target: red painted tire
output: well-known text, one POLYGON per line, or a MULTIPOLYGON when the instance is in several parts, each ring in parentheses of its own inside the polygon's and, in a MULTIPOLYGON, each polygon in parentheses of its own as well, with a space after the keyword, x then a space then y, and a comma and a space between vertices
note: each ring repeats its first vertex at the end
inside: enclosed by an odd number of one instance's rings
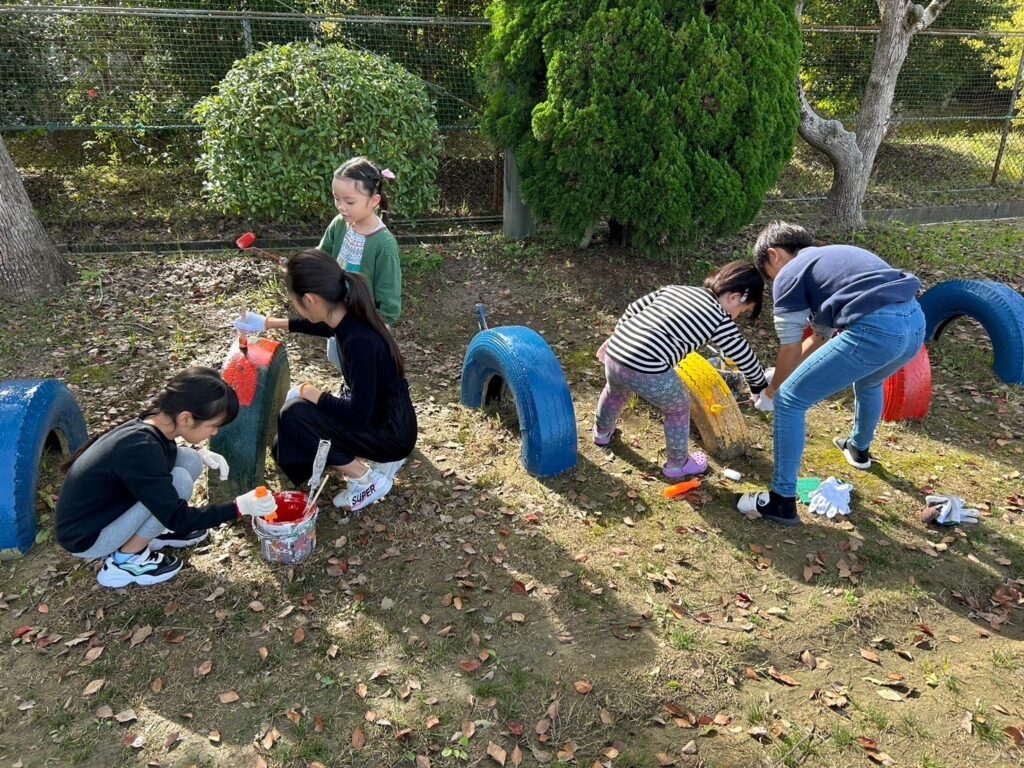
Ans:
POLYGON ((930 362, 927 349, 923 344, 917 355, 908 363, 885 381, 883 387, 884 395, 883 420, 890 422, 923 420, 929 412, 932 395, 932 379, 930 362))
POLYGON ((210 449, 223 455, 230 465, 229 480, 221 482, 217 473, 208 473, 210 501, 225 501, 264 483, 266 453, 277 431, 277 417, 290 385, 290 375, 287 354, 283 343, 264 338, 249 342, 247 356, 241 354, 236 343, 230 348, 222 367, 223 378, 237 393, 240 405, 239 414, 235 421, 223 427, 210 441, 210 449))

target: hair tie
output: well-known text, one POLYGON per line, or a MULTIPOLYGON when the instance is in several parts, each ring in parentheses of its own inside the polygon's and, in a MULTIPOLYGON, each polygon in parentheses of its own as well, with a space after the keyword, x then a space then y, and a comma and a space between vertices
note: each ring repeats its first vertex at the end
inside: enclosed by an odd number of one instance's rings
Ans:
POLYGON ((386 168, 379 172, 384 179, 393 180, 397 177, 394 172, 387 168, 386 168))

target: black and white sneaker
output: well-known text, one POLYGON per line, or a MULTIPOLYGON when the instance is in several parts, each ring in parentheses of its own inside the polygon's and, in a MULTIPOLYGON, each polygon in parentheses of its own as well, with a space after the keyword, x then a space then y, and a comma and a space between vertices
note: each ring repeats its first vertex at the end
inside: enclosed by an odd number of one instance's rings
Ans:
POLYGON ((198 530, 183 532, 175 532, 169 531, 156 537, 150 541, 149 550, 156 551, 166 548, 183 548, 192 546, 201 543, 209 538, 209 529, 198 529, 198 530))
POLYGON ((151 552, 148 547, 124 563, 116 563, 113 554, 109 555, 97 575, 97 581, 102 587, 119 588, 134 584, 146 586, 160 583, 170 580, 182 569, 183 561, 172 555, 151 552))
POLYGON ((873 458, 870 454, 868 450, 859 449, 850 444, 849 438, 837 438, 833 440, 835 446, 841 450, 848 463, 853 467, 862 470, 868 470, 872 465, 873 458))
POLYGON ((761 492, 751 492, 735 495, 734 499, 737 510, 744 515, 750 515, 756 512, 760 518, 783 525, 790 526, 803 525, 796 511, 796 498, 783 497, 772 491, 763 491, 761 492))

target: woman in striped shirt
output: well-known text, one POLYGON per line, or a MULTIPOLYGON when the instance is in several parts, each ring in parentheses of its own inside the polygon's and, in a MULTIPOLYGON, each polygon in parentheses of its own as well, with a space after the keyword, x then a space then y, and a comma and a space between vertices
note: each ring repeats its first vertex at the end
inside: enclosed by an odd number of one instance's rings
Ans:
POLYGON ((668 285, 631 303, 598 354, 605 364, 607 383, 599 398, 593 433, 593 443, 603 446, 611 442, 618 417, 631 395, 636 394, 663 411, 667 456, 662 472, 671 479, 704 473, 708 464, 707 456, 700 451, 689 452, 690 395, 674 369, 683 358, 705 344, 714 343, 723 355, 735 361, 755 395, 767 386, 764 370, 734 322, 740 315, 749 312, 751 320, 759 317, 763 299, 764 281, 757 269, 747 261, 733 261, 710 274, 702 287, 668 285))

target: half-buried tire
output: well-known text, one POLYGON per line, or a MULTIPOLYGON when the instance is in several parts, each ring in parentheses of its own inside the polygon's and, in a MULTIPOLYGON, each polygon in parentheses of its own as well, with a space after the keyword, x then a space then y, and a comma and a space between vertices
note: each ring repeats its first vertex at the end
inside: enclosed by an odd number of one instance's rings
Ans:
POLYGON ((676 372, 691 394, 691 420, 699 433, 705 450, 720 459, 730 459, 747 452, 747 429, 737 403, 724 379, 708 361, 697 353, 691 353, 678 364, 676 372))
POLYGON ((916 421, 923 420, 929 412, 932 398, 932 378, 930 362, 926 346, 922 345, 918 353, 914 358, 886 380, 883 385, 884 403, 882 418, 887 422, 916 421))
POLYGON ((76 451, 87 439, 86 424, 75 398, 63 383, 53 379, 39 380, 15 380, 0 382, 0 558, 17 557, 28 552, 35 540, 37 525, 35 509, 40 468, 44 447, 58 447, 65 456, 76 451))
POLYGON ((500 396, 503 384, 514 398, 522 439, 522 461, 529 474, 541 477, 554 476, 575 467, 577 460, 577 433, 574 406, 564 373, 555 354, 545 340, 535 330, 520 326, 507 326, 480 331, 469 344, 464 359, 461 388, 461 402, 469 408, 483 408, 492 398, 500 396))
POLYGON ((993 281, 953 280, 941 283, 926 291, 919 301, 926 317, 926 341, 938 340, 948 325, 959 317, 966 316, 979 322, 990 337, 994 355, 993 369, 1002 381, 1013 384, 1024 384, 1024 297, 1005 284, 993 281))
POLYGON ((223 455, 230 467, 229 480, 221 482, 217 473, 209 473, 209 495, 212 502, 225 501, 264 483, 266 456, 277 430, 277 417, 290 385, 290 372, 285 346, 280 342, 266 339, 249 342, 247 356, 242 354, 236 344, 228 353, 222 367, 222 376, 237 393, 240 405, 238 417, 220 430, 210 442, 210 449, 223 455))

